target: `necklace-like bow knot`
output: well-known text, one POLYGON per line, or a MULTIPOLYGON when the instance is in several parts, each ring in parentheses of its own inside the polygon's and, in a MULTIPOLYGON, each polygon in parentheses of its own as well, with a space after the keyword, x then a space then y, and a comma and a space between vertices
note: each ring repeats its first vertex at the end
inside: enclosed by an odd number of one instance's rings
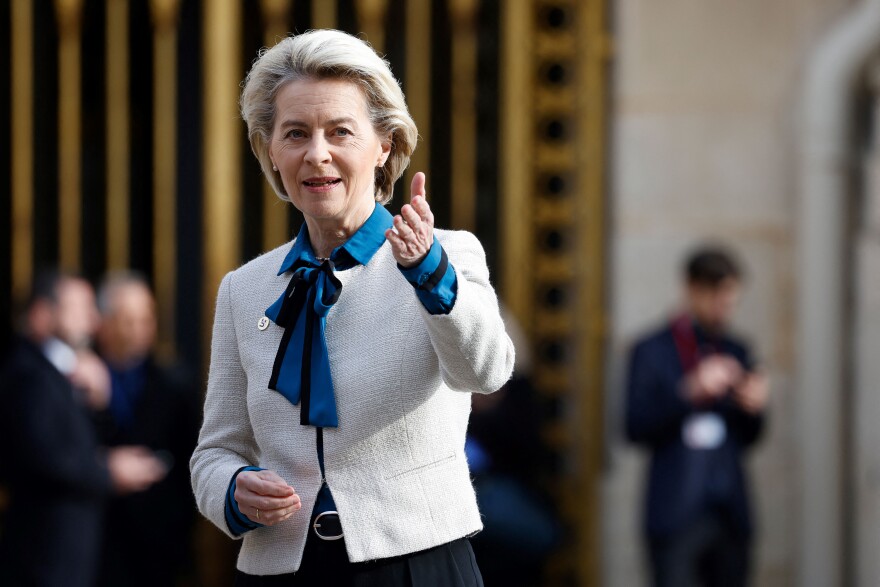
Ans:
POLYGON ((326 318, 331 308, 339 298, 343 286, 334 273, 335 265, 331 259, 326 259, 319 266, 302 259, 294 264, 292 277, 285 291, 274 304, 267 309, 266 316, 285 329, 275 360, 268 387, 279 392, 295 405, 302 402, 300 420, 302 424, 325 427, 337 427, 338 423, 332 379, 330 372, 325 339, 326 318))
POLYGON ((366 265, 385 242, 385 231, 393 225, 393 218, 387 210, 377 203, 370 217, 345 244, 335 248, 327 259, 318 259, 310 246, 307 225, 304 223, 277 275, 292 272, 291 278, 281 296, 266 310, 265 315, 284 330, 275 359, 268 387, 279 392, 294 405, 300 404, 300 420, 302 424, 323 427, 338 427, 338 421, 335 396, 325 336, 326 320, 330 310, 340 297, 342 284, 333 272, 347 270, 358 265, 366 265))

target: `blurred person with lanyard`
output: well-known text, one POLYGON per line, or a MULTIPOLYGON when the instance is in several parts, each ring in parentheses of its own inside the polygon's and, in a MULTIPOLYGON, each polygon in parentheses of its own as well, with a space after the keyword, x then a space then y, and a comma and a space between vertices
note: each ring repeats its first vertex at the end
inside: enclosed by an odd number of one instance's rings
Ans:
POLYGON ((165 466, 142 446, 122 446, 107 450, 100 448, 89 410, 104 408, 109 398, 109 377, 101 361, 88 348, 99 321, 92 286, 80 277, 49 272, 38 275, 24 316, 23 335, 17 338, 0 370, 0 456, 0 475, 12 495, 0 542, 0 585, 94 586, 99 553, 103 507, 107 496, 143 491, 165 476, 165 466))
POLYGON ((108 446, 133 445, 146 446, 162 459, 168 470, 167 477, 144 492, 115 497, 109 501, 105 518, 100 586, 172 585, 191 570, 191 539, 195 516, 195 505, 189 479, 188 462, 195 447, 198 433, 200 396, 196 384, 185 370, 178 365, 160 364, 153 356, 157 330, 156 303, 145 278, 133 271, 110 274, 99 287, 98 304, 102 320, 96 338, 97 350, 109 369, 111 394, 107 408, 99 413, 98 421, 102 442, 108 446))
POLYGON ((473 234, 435 229, 422 172, 414 174, 410 202, 394 217, 385 208, 416 144, 417 130, 390 67, 362 40, 339 31, 317 30, 287 38, 259 54, 244 83, 240 104, 253 151, 275 192, 302 212, 305 220, 295 240, 244 265, 223 278, 217 300, 204 423, 190 467, 199 510, 229 536, 244 537, 238 560, 237 585, 477 586, 483 583, 467 537, 483 528, 463 448, 472 394, 498 390, 511 375, 515 353, 501 318, 482 247, 473 234))
POLYGON ((655 586, 685 587, 700 585, 740 586, 747 585, 752 527, 746 476, 741 462, 745 453, 760 437, 769 393, 766 376, 758 370, 747 344, 729 332, 729 324, 741 292, 741 271, 731 254, 721 248, 707 247, 693 252, 685 266, 686 310, 667 325, 637 342, 630 355, 625 429, 630 440, 648 447, 651 458, 646 500, 645 530, 653 568, 655 586))

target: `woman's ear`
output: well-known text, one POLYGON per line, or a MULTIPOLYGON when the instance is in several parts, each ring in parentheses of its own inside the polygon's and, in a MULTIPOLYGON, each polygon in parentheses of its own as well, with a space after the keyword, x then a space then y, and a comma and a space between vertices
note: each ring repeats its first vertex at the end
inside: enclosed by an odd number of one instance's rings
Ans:
POLYGON ((380 146, 381 148, 380 154, 379 158, 377 162, 377 167, 383 167, 387 160, 390 155, 392 146, 392 138, 391 133, 388 133, 381 142, 380 146))

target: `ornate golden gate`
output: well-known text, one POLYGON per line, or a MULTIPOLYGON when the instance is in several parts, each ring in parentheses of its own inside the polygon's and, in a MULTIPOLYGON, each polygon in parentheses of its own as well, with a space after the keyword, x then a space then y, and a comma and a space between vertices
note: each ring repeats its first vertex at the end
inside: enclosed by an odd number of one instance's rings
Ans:
MULTIPOLYGON (((0 170, 8 172, 10 190, 0 192, 0 270, 4 321, 27 292, 35 267, 56 265, 95 277, 110 269, 130 267, 145 272, 153 280, 161 310, 162 352, 203 361, 217 284, 224 273, 259 252, 288 240, 299 219, 269 193, 250 154, 236 107, 239 84, 258 48, 289 32, 328 26, 360 33, 388 58, 400 78, 422 137, 410 169, 427 171, 429 195, 440 225, 475 231, 483 241, 502 297, 526 330, 535 358, 535 381, 542 396, 545 438, 559 456, 551 486, 569 530, 566 546, 548 570, 547 584, 595 585, 599 582, 598 483, 602 452, 602 362, 604 333, 605 213, 604 191, 606 62, 609 51, 604 0, 10 0, 0 15, 0 36, 11 40, 0 51, 12 67, 2 72, 0 170)), ((398 187, 392 210, 403 202, 410 175, 398 187)))

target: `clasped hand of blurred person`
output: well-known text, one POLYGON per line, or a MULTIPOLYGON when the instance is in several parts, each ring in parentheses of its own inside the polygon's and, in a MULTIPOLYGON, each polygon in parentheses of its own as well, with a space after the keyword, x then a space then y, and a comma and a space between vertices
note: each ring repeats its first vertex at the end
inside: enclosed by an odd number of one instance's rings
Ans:
POLYGON ((144 491, 164 478, 167 472, 165 464, 148 448, 141 446, 122 446, 108 449, 107 461, 116 491, 121 494, 144 491))
POLYGON ((94 411, 100 411, 106 408, 110 401, 111 386, 110 376, 107 368, 101 359, 91 349, 81 349, 76 352, 76 362, 73 370, 70 374, 69 378, 75 389, 81 396, 86 405, 94 411))
MULTIPOLYGON (((106 449, 107 457, 106 462, 116 493, 121 495, 144 491, 164 478, 168 471, 166 464, 149 448, 139 445, 110 447, 106 449)), ((99 356, 89 349, 79 349, 76 354, 76 365, 68 377, 74 388, 88 408, 96 413, 106 409, 111 399, 111 383, 109 371, 99 356)))
POLYGON ((93 419, 93 411, 107 405, 110 385, 107 369, 89 348, 99 321, 92 285, 80 277, 52 272, 38 274, 20 325, 21 332, 0 366, 0 395, 5 407, 0 413, 0 475, 11 493, 0 542, 0 576, 4 585, 95 585, 100 554, 103 512, 110 496, 143 491, 160 481, 168 472, 162 462, 147 448, 140 446, 101 447, 93 419))
POLYGON ((731 331, 731 321, 741 293, 742 273, 732 253, 720 247, 703 247, 691 253, 683 269, 684 310, 669 322, 638 339, 631 352, 627 386, 626 429, 629 438, 647 448, 651 459, 645 495, 644 530, 653 573, 653 583, 659 587, 702 584, 744 587, 749 579, 753 525, 744 459, 749 449, 757 443, 763 431, 769 396, 768 377, 757 367, 749 344, 731 331))
POLYGON ((691 373, 684 380, 684 396, 695 405, 706 405, 721 399, 728 394, 744 410, 753 414, 760 413, 766 406, 769 396, 769 386, 766 375, 758 371, 746 371, 735 357, 725 354, 715 354, 701 360, 691 373))
POLYGON ((123 490, 143 490, 116 496, 108 501, 104 514, 104 532, 99 587, 151 587, 157 585, 175 585, 193 579, 192 537, 196 513, 186 465, 195 445, 198 432, 200 391, 198 380, 177 360, 161 360, 154 356, 158 327, 156 301, 145 275, 130 270, 111 272, 101 280, 97 298, 102 321, 94 341, 104 372, 109 373, 109 397, 96 417, 101 443, 109 449, 111 466, 120 470, 117 487, 123 490), (151 466, 139 467, 138 461, 146 461, 151 466))

